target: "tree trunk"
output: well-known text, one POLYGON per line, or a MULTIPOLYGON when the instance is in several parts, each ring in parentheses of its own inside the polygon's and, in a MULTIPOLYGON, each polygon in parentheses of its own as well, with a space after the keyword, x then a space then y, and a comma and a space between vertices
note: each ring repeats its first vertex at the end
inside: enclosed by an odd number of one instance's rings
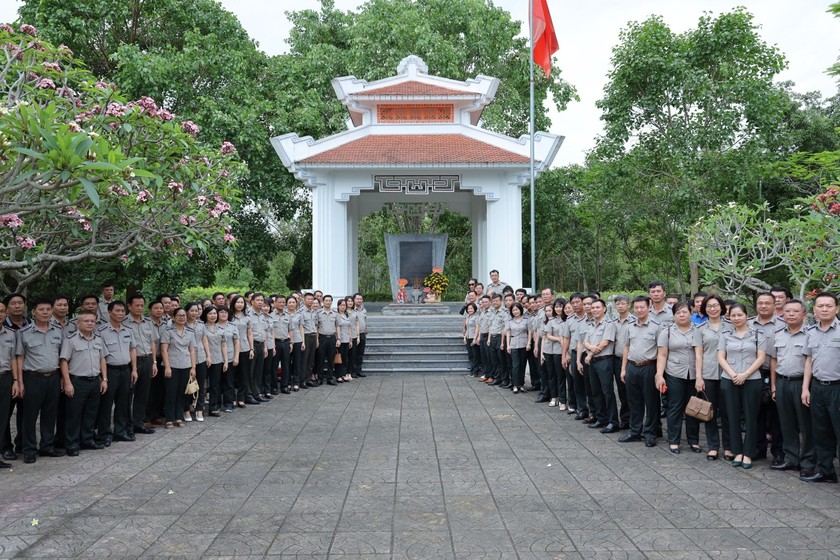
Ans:
POLYGON ((699 264, 696 260, 692 259, 689 264, 690 264, 690 273, 691 295, 692 295, 700 291, 699 282, 699 264))

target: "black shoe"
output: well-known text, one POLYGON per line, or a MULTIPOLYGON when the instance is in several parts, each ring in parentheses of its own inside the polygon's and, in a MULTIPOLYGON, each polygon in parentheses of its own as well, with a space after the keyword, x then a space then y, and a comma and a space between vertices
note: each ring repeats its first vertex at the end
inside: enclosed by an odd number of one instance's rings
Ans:
POLYGON ((0 469, 9 469, 13 466, 11 464, 0 461, 0 469))
POLYGON ((645 441, 645 446, 649 448, 657 446, 656 445, 656 439, 654 438, 646 438, 645 441))
POLYGON ((514 386, 509 382, 505 382, 500 385, 500 388, 505 389, 510 389, 514 386))
POLYGON ((55 458, 62 457, 66 454, 53 448, 51 449, 39 450, 38 454, 43 457, 51 457, 55 458))
POLYGON ((156 430, 148 428, 147 429, 144 425, 139 427, 135 427, 134 429, 134 433, 137 434, 143 434, 147 435, 154 434, 156 430))
POLYGON ((538 403, 543 403, 550 402, 550 398, 547 396, 541 396, 533 402, 538 403))
POLYGON ((291 391, 288 389, 284 389, 286 388, 280 390, 281 395, 282 394, 286 394, 287 395, 291 394, 291 391))
POLYGON ((318 382, 314 380, 308 380, 304 385, 309 387, 312 388, 316 387, 318 386, 318 382))
POLYGON ((132 442, 136 441, 136 437, 132 434, 124 434, 122 435, 116 435, 113 437, 113 441, 120 442, 132 442))
POLYGON ((629 427, 630 429, 629 423, 624 423, 619 425, 619 429, 622 430, 629 430, 629 427))
POLYGON ((501 379, 496 379, 489 385, 499 386, 497 385, 501 385, 505 382, 501 379))
POLYGON ((756 457, 752 458, 753 460, 754 461, 759 460, 763 460, 767 459, 767 455, 766 450, 765 452, 756 454, 756 457))
POLYGON ((299 389, 306 390, 307 390, 311 387, 308 384, 304 383, 299 386, 299 389))
POLYGON ((36 462, 36 456, 34 455, 24 455, 24 457, 23 462, 27 464, 31 464, 36 462))
POLYGON ((593 429, 600 429, 606 427, 607 425, 598 421, 596 421, 588 425, 588 428, 593 429))
POLYGON ((267 402, 268 401, 269 401, 273 398, 270 393, 271 392, 267 392, 261 395, 260 395, 263 400, 267 402))
POLYGON ((771 468, 775 468, 786 463, 784 456, 774 456, 774 457, 771 463, 771 468))
POLYGON ((783 460, 778 463, 775 459, 770 467, 771 469, 781 471, 795 470, 799 470, 801 468, 797 465, 794 465, 788 462, 783 460))
POLYGON ((111 436, 106 436, 106 437, 95 441, 104 447, 109 447, 113 441, 113 437, 111 436))
POLYGON ((260 401, 258 401, 253 398, 249 397, 243 402, 248 405, 256 405, 261 404, 260 401))
POLYGON ((366 377, 366 375, 360 372, 357 372, 355 375, 358 377, 362 378, 366 377))
POLYGON ((321 378, 319 378, 316 383, 317 386, 323 386, 324 384, 324 380, 321 378))
POLYGON ((336 386, 337 384, 336 380, 335 380, 331 378, 327 380, 327 384, 332 386, 336 386))
POLYGON ((209 416, 214 417, 219 417, 221 416, 221 412, 219 411, 210 411, 209 414, 209 416))
POLYGON ((80 455, 79 449, 71 448, 66 450, 66 455, 69 457, 76 457, 80 455))
POLYGON ((88 450, 100 450, 104 449, 104 445, 101 444, 94 441, 95 442, 86 443, 82 443, 81 445, 81 449, 88 450))
POLYGON ((680 454, 680 450, 679 447, 673 448, 675 447, 669 447, 669 451, 674 454, 680 454))
POLYGON ((10 450, 8 450, 2 453, 2 459, 10 461, 17 460, 17 455, 14 451, 10 450))
POLYGON ((604 434, 608 434, 615 433, 620 431, 618 427, 614 424, 610 423, 611 424, 607 424, 604 428, 599 431, 604 434))
POLYGON ((690 445, 690 448, 692 452, 696 453, 700 453, 704 450, 698 445, 690 445))
POLYGON ((588 417, 588 413, 585 413, 580 411, 575 415, 574 419, 578 421, 583 420, 588 417))
POLYGON ((635 436, 631 434, 627 434, 616 440, 620 443, 641 442, 642 438, 639 436, 635 436))
POLYGON ((277 396, 281 391, 277 389, 273 389, 270 391, 270 395, 277 396))
POLYGON ((809 476, 801 477, 799 478, 805 482, 814 483, 838 483, 838 478, 836 473, 829 475, 827 475, 821 472, 817 472, 809 476))
POLYGON ((814 475, 816 471, 814 469, 811 469, 807 470, 802 470, 800 473, 800 477, 799 475, 800 480, 804 480, 807 477, 813 476, 814 475))

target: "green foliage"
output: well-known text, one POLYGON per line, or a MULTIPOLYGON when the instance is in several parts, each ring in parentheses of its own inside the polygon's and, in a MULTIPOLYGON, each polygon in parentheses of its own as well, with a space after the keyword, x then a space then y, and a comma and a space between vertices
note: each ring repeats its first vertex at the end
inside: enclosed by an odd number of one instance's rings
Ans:
POLYGON ((180 293, 182 304, 188 302, 199 302, 204 299, 212 298, 212 295, 217 292, 222 292, 226 296, 230 293, 235 292, 239 294, 243 294, 250 289, 247 285, 238 285, 234 286, 228 285, 213 285, 206 287, 192 287, 184 289, 180 293))
POLYGON ((197 141, 191 123, 183 123, 148 97, 128 102, 118 89, 102 82, 85 69, 66 46, 57 47, 37 37, 35 27, 22 24, 20 33, 5 24, 0 30, 0 50, 8 63, 0 71, 0 198, 4 214, 0 219, 0 270, 7 288, 23 290, 62 264, 67 265, 93 259, 122 259, 124 263, 166 255, 168 262, 184 262, 195 253, 218 251, 231 241, 231 204, 238 201, 237 181, 246 174, 231 143, 211 147, 197 141))

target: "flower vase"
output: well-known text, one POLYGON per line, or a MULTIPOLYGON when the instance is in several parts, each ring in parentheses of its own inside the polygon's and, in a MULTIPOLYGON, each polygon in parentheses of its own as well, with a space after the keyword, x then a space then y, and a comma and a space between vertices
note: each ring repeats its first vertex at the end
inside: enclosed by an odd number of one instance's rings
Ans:
POLYGON ((428 292, 425 297, 426 304, 427 303, 436 303, 437 294, 433 292, 428 292))

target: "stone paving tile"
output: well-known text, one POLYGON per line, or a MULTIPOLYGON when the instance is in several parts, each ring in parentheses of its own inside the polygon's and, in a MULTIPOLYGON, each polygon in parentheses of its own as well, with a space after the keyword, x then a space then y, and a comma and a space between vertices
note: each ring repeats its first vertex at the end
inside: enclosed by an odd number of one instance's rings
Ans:
POLYGON ((664 446, 618 445, 616 436, 595 433, 565 414, 506 391, 480 385, 467 376, 369 378, 347 386, 306 391, 181 430, 165 431, 75 458, 41 459, 34 465, 16 464, 12 472, 0 472, 0 558, 240 558, 378 560, 393 559, 648 560, 754 560, 775 559, 840 560, 840 489, 833 485, 804 485, 793 475, 771 471, 763 461, 749 472, 690 453, 672 456, 664 446))

